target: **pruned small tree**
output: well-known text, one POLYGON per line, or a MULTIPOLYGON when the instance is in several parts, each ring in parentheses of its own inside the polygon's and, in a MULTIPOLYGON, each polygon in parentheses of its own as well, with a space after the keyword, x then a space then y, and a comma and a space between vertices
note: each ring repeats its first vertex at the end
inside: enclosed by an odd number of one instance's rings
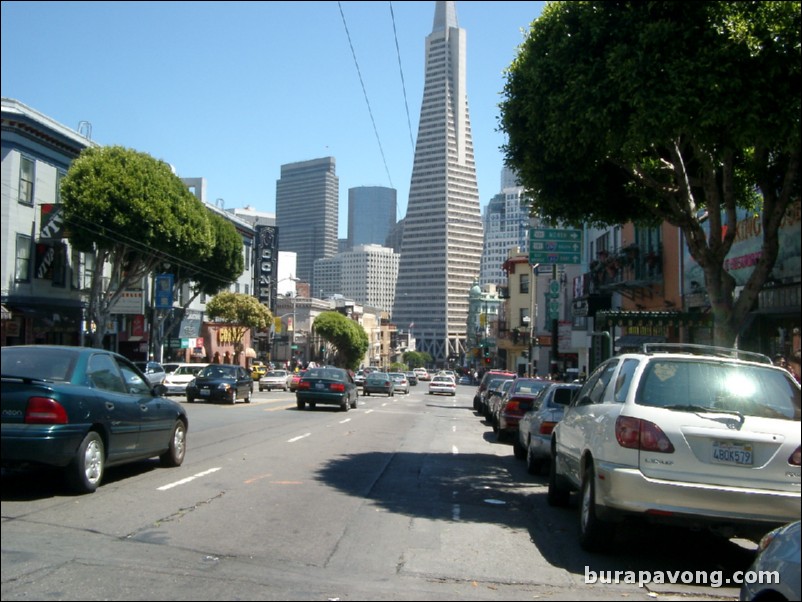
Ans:
POLYGON ((217 322, 226 324, 232 331, 232 337, 235 343, 235 359, 239 356, 243 350, 242 340, 247 332, 252 329, 265 329, 272 321, 272 315, 269 309, 253 296, 239 293, 223 292, 210 299, 206 306, 206 314, 209 319, 217 322))
POLYGON ((338 312, 334 311, 326 311, 316 317, 313 326, 314 331, 321 337, 330 343, 336 348, 340 363, 346 368, 356 371, 369 346, 367 334, 362 326, 338 312))

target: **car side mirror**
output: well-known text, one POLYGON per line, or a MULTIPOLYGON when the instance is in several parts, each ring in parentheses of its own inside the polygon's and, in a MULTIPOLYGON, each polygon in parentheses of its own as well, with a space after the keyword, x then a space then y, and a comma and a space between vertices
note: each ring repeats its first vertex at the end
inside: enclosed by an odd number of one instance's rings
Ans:
POLYGON ((153 387, 152 392, 155 397, 163 397, 167 395, 168 389, 164 384, 158 384, 153 387))

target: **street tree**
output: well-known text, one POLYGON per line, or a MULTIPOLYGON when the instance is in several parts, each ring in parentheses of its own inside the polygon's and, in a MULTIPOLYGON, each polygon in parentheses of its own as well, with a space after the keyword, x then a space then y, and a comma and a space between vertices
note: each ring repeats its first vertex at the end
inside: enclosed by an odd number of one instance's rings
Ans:
POLYGON ((204 260, 211 255, 214 239, 206 208, 195 198, 167 164, 146 154, 118 146, 86 148, 71 165, 61 184, 61 195, 65 224, 72 247, 85 254, 87 269, 91 270, 91 283, 87 292, 88 300, 87 317, 95 325, 90 335, 92 346, 102 347, 107 327, 114 305, 127 288, 141 288, 143 278, 166 263, 204 260))
POLYGON ((411 369, 414 368, 424 367, 433 361, 431 355, 425 352, 411 351, 407 351, 402 356, 404 361, 411 369))
MULTIPOLYGON (((185 311, 200 294, 213 296, 237 280, 244 270, 243 241, 235 226, 230 221, 206 208, 212 229, 213 239, 209 255, 189 261, 165 263, 159 270, 163 273, 171 273, 174 277, 174 299, 180 298, 176 292, 189 283, 190 294, 184 298, 181 309, 185 311)), ((167 311, 158 313, 153 331, 156 349, 160 347, 164 337, 174 337, 180 325, 180 320, 174 320, 166 332, 161 328, 168 315, 167 311)))
POLYGON ((773 268, 778 252, 778 228, 799 199, 801 87, 800 24, 801 2, 751 2, 685 1, 677 2, 549 2, 534 23, 506 74, 499 128, 508 135, 504 162, 515 170, 533 201, 532 214, 573 225, 654 224, 666 221, 682 230, 691 255, 703 271, 714 318, 715 344, 730 346, 773 268), (736 295, 734 277, 723 267, 736 235, 737 209, 758 213, 762 222, 762 243, 759 258, 744 288, 736 295))
POLYGON ((316 333, 336 348, 340 363, 347 369, 357 370, 369 346, 369 340, 363 327, 353 320, 336 311, 325 311, 315 318, 313 328, 316 333))
POLYGON ((226 291, 215 295, 206 305, 206 313, 209 319, 217 322, 226 324, 230 330, 235 348, 235 362, 243 350, 242 338, 250 329, 265 329, 272 321, 272 314, 268 308, 251 295, 226 291))

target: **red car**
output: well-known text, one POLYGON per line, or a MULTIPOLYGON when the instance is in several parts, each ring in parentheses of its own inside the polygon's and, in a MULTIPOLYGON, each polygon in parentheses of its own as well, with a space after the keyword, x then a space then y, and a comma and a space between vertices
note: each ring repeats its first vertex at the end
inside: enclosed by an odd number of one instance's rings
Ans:
POLYGON ((297 391, 299 382, 305 373, 305 369, 294 373, 293 373, 290 379, 289 386, 289 391, 293 392, 297 391))
POLYGON ((533 408, 533 401, 542 389, 550 385, 553 381, 524 377, 517 377, 502 398, 498 412, 498 420, 497 440, 501 441, 508 437, 517 437, 518 425, 524 414, 533 408))

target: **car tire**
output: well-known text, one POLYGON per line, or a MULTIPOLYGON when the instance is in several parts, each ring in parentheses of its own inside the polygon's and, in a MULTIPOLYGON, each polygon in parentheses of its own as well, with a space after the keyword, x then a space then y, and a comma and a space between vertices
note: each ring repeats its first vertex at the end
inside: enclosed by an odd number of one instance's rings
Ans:
POLYGON ((527 472, 532 475, 539 475, 542 471, 543 465, 544 463, 542 459, 534 458, 532 455, 532 450, 530 446, 527 450, 526 458, 527 466, 527 472))
POLYGON ((362 393, 366 396, 370 396, 370 392, 369 391, 365 391, 362 393))
POLYGON ((75 456, 67 469, 66 476, 70 488, 79 493, 92 493, 97 489, 104 475, 105 461, 104 443, 100 435, 94 431, 90 431, 85 436, 78 448, 75 456))
POLYGON ((305 403, 302 401, 297 401, 296 403, 298 411, 299 410, 304 410, 305 408, 305 403))
POLYGON ((596 512, 595 495, 595 477, 593 463, 589 462, 585 470, 581 488, 580 511, 580 546, 587 552, 602 552, 608 549, 614 534, 613 526, 610 522, 599 519, 596 512))
POLYGON ((187 396, 187 402, 190 403, 194 403, 195 401, 196 400, 192 397, 187 396))
POLYGON ((519 460, 523 460, 526 459, 528 448, 524 448, 520 441, 520 436, 516 436, 513 442, 513 447, 514 457, 519 460))
MULTIPOLYGON (((263 392, 264 390, 264 388, 260 386, 259 388, 259 392, 263 392)), ((269 387, 268 390, 269 392, 269 387)))
POLYGON ((356 409, 358 405, 358 396, 359 395, 355 396, 350 406, 352 409, 356 409))
POLYGON ((349 409, 349 404, 347 399, 344 399, 340 404, 340 410, 346 413, 349 409))
POLYGON ((251 392, 250 388, 247 392, 245 397, 244 398, 244 402, 248 405, 251 401, 252 390, 251 392))
POLYGON ((562 482, 556 470, 556 453, 553 445, 552 445, 550 465, 550 470, 548 486, 547 501, 548 505, 555 507, 566 507, 569 505, 570 491, 562 482))
POLYGON ((168 449, 159 457, 161 465, 167 467, 179 467, 183 462, 186 451, 186 435, 187 433, 186 426, 183 421, 179 419, 174 425, 170 440, 168 449))

